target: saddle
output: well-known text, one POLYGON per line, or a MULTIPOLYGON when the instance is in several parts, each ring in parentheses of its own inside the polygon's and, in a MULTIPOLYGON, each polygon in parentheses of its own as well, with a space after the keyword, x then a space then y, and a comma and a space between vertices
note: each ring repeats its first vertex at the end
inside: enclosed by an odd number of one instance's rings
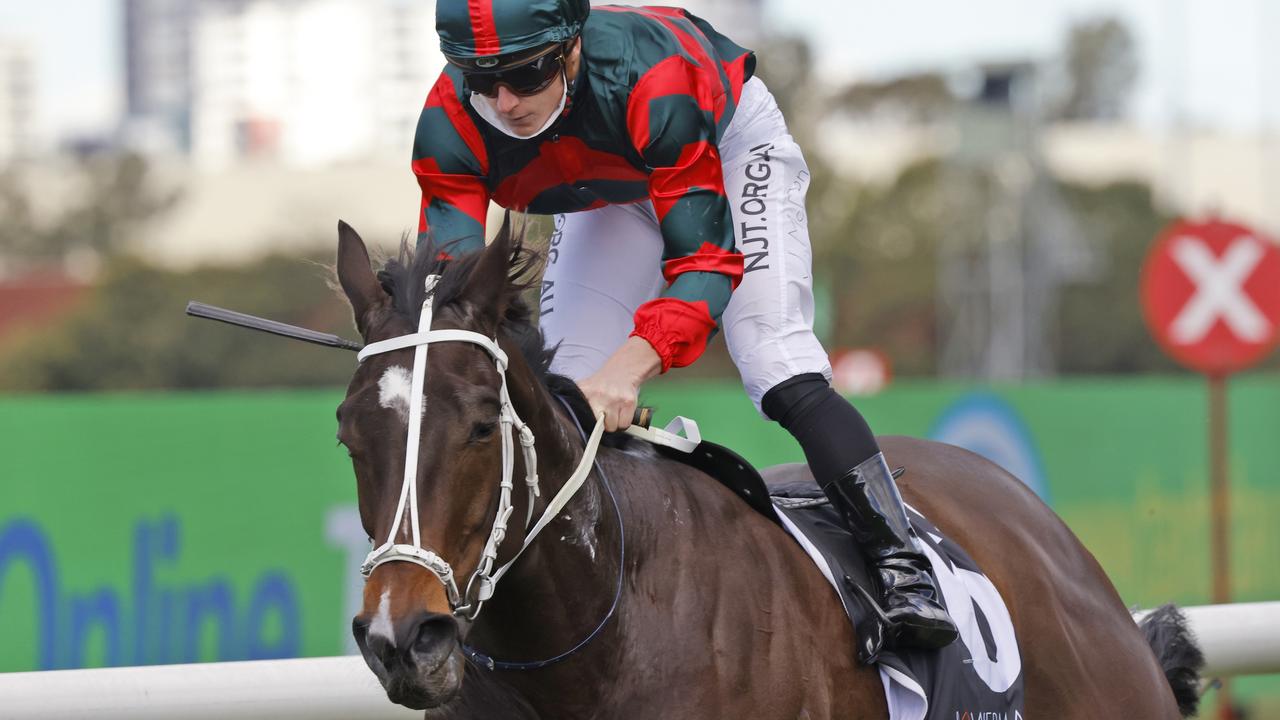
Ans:
MULTIPOLYGON (((957 717, 985 717, 1020 720, 1025 704, 1020 658, 1007 608, 970 556, 909 504, 907 514, 933 564, 944 604, 961 630, 961 639, 938 651, 899 650, 887 646, 887 622, 875 599, 879 594, 878 578, 860 554, 839 513, 812 479, 769 482, 745 459, 729 448, 699 438, 681 448, 660 442, 653 445, 660 455, 696 468, 715 479, 766 518, 782 527, 802 546, 837 593, 857 636, 859 661, 879 667, 892 720, 952 720, 957 717)), ((906 471, 900 467, 893 472, 895 479, 906 471)))

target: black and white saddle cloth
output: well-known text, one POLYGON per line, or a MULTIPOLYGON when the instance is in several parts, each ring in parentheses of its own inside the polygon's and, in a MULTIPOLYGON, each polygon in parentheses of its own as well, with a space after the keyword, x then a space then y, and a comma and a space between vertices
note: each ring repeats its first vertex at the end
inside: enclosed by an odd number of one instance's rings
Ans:
MULTIPOLYGON (((908 506, 908 516, 923 543, 946 607, 960 631, 960 639, 939 651, 881 651, 877 661, 886 693, 890 720, 1023 720, 1024 686, 1019 652, 1009 612, 1000 595, 969 555, 912 507, 908 506)), ((879 590, 839 515, 814 482, 767 486, 757 471, 733 451, 704 440, 693 453, 687 455, 659 447, 659 452, 702 469, 735 492, 758 511, 783 526, 807 552, 835 590, 856 629, 875 622, 875 611, 869 606, 879 590)))

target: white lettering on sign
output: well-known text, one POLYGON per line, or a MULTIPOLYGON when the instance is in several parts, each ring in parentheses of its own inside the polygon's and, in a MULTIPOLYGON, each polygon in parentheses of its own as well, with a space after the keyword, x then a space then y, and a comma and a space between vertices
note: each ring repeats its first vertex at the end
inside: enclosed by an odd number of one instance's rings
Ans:
POLYGON ((1266 342, 1272 328, 1268 320, 1244 290, 1245 282, 1264 257, 1265 249, 1255 237, 1243 236, 1234 241, 1219 260, 1204 242, 1195 237, 1180 237, 1173 245, 1171 255, 1178 266, 1196 285, 1196 292, 1174 320, 1170 328, 1170 336, 1175 343, 1191 345, 1201 341, 1220 318, 1241 341, 1257 343, 1266 342))

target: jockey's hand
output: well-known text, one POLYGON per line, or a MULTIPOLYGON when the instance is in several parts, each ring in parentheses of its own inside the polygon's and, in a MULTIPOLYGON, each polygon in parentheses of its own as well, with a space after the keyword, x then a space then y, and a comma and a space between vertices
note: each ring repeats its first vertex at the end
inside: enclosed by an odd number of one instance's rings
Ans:
POLYGON ((588 401, 594 413, 604 413, 606 430, 611 432, 625 429, 631 424, 637 403, 639 389, 644 382, 661 372, 661 360, 648 341, 638 337, 630 337, 605 363, 597 372, 578 384, 588 401))

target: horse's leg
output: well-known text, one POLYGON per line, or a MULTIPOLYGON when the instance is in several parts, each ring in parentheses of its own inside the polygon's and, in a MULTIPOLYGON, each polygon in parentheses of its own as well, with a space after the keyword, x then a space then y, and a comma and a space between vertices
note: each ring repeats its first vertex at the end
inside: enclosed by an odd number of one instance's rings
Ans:
POLYGON ((899 483, 904 497, 973 557, 1005 599, 1017 634, 1026 686, 1026 707, 1029 715, 1065 719, 1128 718, 1180 718, 1173 694, 1153 654, 1104 571, 1059 518, 1024 485, 989 461, 959 448, 908 438, 882 438, 890 464, 907 468, 899 483))

